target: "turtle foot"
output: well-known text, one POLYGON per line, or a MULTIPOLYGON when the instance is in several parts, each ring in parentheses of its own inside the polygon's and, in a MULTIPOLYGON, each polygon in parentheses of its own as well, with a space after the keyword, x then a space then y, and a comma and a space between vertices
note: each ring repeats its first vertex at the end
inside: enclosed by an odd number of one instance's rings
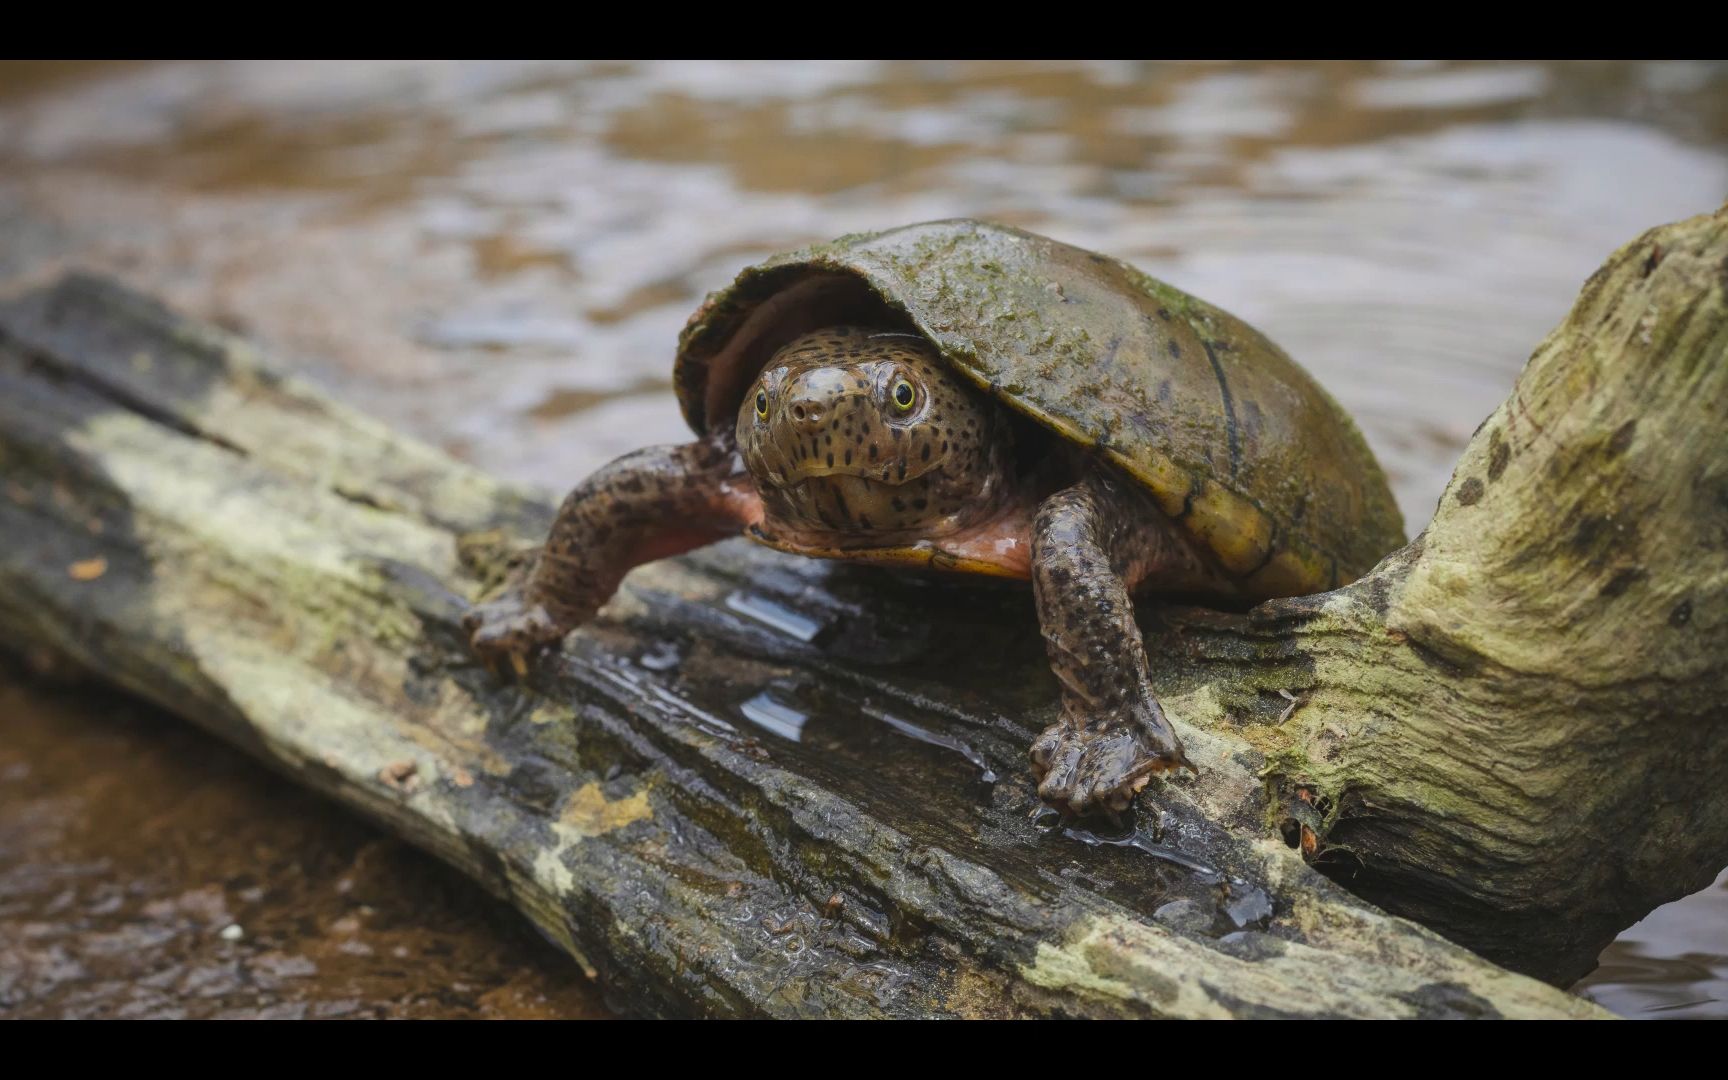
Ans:
POLYGON ((1154 775, 1184 767, 1194 772, 1179 743, 1159 714, 1156 726, 1131 716, 1082 723, 1066 717, 1045 730, 1033 744, 1030 754, 1039 783, 1039 795, 1046 804, 1065 813, 1082 816, 1101 811, 1113 817, 1126 809, 1154 775))
POLYGON ((542 604, 528 602, 517 589, 513 588, 493 599, 475 606, 464 616, 463 625, 468 632, 471 646, 484 664, 495 674, 506 675, 513 672, 518 679, 527 676, 529 660, 545 648, 558 642, 567 631, 542 604))

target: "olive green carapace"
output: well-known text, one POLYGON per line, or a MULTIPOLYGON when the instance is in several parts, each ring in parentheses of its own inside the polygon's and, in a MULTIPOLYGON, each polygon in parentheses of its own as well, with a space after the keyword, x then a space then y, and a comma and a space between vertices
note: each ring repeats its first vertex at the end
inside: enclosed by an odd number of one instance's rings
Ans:
POLYGON ((1382 471, 1350 417, 1306 372, 1263 335, 1234 317, 1118 261, 1015 229, 960 219, 853 236, 765 261, 707 300, 682 333, 674 380, 685 417, 697 434, 732 421, 745 388, 771 349, 790 333, 825 326, 874 306, 878 321, 923 334, 956 367, 1004 404, 1080 446, 1091 447, 1149 490, 1160 507, 1209 549, 1249 600, 1322 591, 1352 581, 1405 541, 1402 521, 1382 471), (772 327, 777 337, 753 344, 752 333, 772 327))

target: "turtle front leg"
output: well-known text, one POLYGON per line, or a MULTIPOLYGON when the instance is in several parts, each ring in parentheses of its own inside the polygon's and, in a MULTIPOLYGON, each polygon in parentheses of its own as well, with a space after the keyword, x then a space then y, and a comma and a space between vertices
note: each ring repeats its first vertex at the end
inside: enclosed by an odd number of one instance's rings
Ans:
POLYGON ((521 576, 496 597, 471 609, 463 621, 474 650, 497 671, 501 660, 522 675, 530 655, 588 621, 613 594, 627 572, 638 565, 677 554, 735 535, 760 514, 760 499, 728 432, 689 444, 645 448, 615 460, 586 479, 564 499, 547 540, 521 576))
POLYGON ((1052 667, 1063 687, 1061 719, 1041 734, 1030 750, 1043 801, 1076 816, 1100 809, 1113 813, 1126 808, 1154 774, 1180 767, 1193 768, 1149 685, 1149 665, 1130 594, 1153 574, 1181 581, 1208 572, 1161 514, 1127 485, 1097 474, 1046 499, 1039 508, 1033 532, 1032 570, 1038 613, 1052 667))

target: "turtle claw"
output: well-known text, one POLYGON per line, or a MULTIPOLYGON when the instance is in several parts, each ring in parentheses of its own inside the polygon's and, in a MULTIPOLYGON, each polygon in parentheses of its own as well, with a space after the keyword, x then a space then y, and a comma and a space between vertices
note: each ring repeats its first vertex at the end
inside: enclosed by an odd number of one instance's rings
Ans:
POLYGON ((564 630, 543 605, 529 603, 513 589, 493 599, 470 609, 463 620, 472 647, 484 665, 495 677, 508 678, 511 671, 517 679, 525 679, 529 672, 529 661, 533 656, 562 638, 564 630))
POLYGON ((1084 725, 1066 717, 1045 730, 1033 744, 1030 757, 1039 780, 1038 794, 1047 805, 1080 818, 1099 811, 1115 820, 1132 805, 1135 796, 1146 787, 1153 775, 1183 767, 1194 770, 1174 738, 1162 738, 1154 727, 1127 719, 1084 725))

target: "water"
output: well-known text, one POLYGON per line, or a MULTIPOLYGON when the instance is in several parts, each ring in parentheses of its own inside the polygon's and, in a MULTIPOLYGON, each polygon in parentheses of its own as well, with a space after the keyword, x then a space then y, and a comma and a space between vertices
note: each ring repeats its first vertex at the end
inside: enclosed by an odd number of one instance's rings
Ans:
POLYGON ((471 1017, 523 1018, 604 1015, 606 1011, 573 962, 538 939, 513 912, 428 856, 386 836, 173 717, 107 692, 18 686, 12 668, 0 668, 11 683, 0 688, 0 1017, 471 1017))
POLYGON ((739 705, 739 712, 759 728, 796 743, 802 740, 804 726, 811 718, 809 714, 784 702, 770 690, 765 690, 753 696, 739 705))
MULTIPOLYGON (((1651 225, 1716 208, 1728 194, 1728 68, 1692 63, 797 64, 327 63, 0 64, 0 289, 20 287, 75 264, 114 271, 191 311, 253 336, 357 405, 492 471, 559 490, 616 453, 685 435, 669 394, 670 347, 688 311, 745 263, 773 251, 850 231, 947 216, 988 216, 1110 252, 1248 318, 1293 352, 1355 414, 1390 473, 1412 534, 1425 522, 1461 448, 1604 255, 1651 225)), ((1586 991, 1628 1015, 1728 1015, 1723 989, 1726 889, 1722 884, 1629 930, 1586 991)))
POLYGON ((814 643, 825 628, 823 623, 776 601, 742 591, 735 591, 727 596, 723 602, 726 608, 771 628, 803 644, 814 643))
POLYGON ((1710 888, 1678 902, 1665 905, 1622 934, 1601 956, 1601 966, 1578 985, 1581 993, 1626 1017, 1716 1019, 1728 1016, 1728 875, 1725 871, 1710 888))

